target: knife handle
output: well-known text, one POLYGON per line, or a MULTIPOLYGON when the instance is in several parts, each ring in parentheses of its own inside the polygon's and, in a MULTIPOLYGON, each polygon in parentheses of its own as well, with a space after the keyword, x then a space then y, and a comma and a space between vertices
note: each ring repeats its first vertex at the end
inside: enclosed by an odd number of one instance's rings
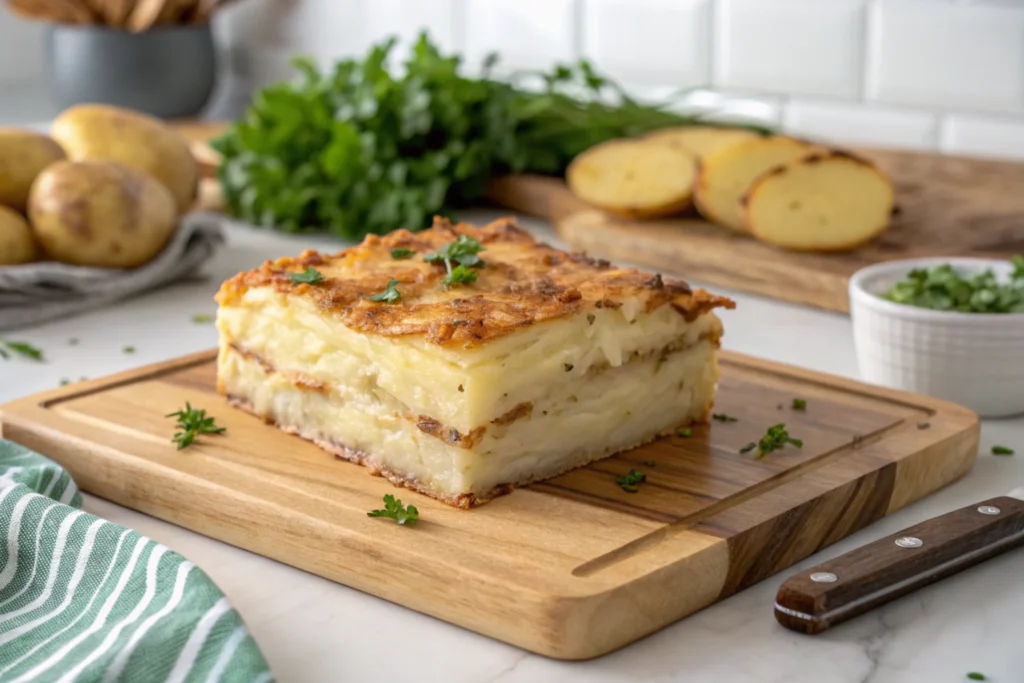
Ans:
POLYGON ((950 512, 854 550, 791 577, 782 584, 777 595, 774 613, 778 622, 787 628, 807 634, 815 634, 938 580, 956 573, 1024 543, 1024 501, 1005 495, 950 512))

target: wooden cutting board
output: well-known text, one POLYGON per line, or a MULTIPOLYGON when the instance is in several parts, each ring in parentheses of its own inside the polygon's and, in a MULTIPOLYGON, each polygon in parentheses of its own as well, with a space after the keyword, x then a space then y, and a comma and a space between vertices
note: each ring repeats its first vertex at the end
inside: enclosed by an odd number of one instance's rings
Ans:
MULTIPOLYGON (((66 467, 84 491, 531 651, 562 659, 584 659, 607 653, 793 565, 797 561, 964 475, 977 454, 979 427, 976 415, 958 406, 728 353, 722 355, 723 375, 716 410, 738 419, 695 428, 690 438, 668 438, 523 489, 467 512, 392 485, 226 404, 215 392, 215 353, 211 351, 18 400, 2 407, 3 435, 51 457, 66 467), (196 445, 180 452, 170 443, 174 421, 163 417, 186 403, 207 409, 228 432, 200 438, 196 445), (780 421, 805 444, 759 458, 738 451, 780 421), (409 528, 365 515, 390 492, 419 507, 421 523, 409 528), (623 492, 614 479, 633 468, 646 472, 647 480, 636 493, 623 492), (793 397, 807 399, 806 412, 790 409, 793 397)), ((772 604, 764 604, 762 619, 772 620, 772 604)))

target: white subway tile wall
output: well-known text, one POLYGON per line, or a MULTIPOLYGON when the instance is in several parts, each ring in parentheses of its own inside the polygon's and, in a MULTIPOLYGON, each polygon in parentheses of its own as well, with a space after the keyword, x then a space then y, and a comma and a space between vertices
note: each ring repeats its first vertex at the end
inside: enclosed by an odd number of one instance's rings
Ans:
MULTIPOLYGON (((851 145, 897 147, 1024 160, 1024 0, 345 0, 244 0, 220 15, 217 32, 235 77, 250 89, 289 75, 288 58, 300 52, 326 64, 340 57, 363 54, 370 45, 390 35, 398 36, 402 53, 423 29, 446 49, 461 52, 472 70, 492 51, 501 54, 502 70, 539 69, 584 56, 639 96, 658 97, 682 89, 694 89, 686 103, 730 120, 748 116, 798 134, 851 145)), ((44 72, 42 26, 28 25, 0 8, 0 97, 17 81, 40 80, 44 72)))

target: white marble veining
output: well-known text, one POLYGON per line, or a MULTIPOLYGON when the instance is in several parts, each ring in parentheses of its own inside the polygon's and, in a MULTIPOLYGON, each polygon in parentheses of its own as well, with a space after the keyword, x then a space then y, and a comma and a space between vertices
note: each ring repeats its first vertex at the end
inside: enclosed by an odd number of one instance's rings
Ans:
MULTIPOLYGON (((771 613, 777 586, 797 568, 770 579, 613 654, 589 662, 567 663, 543 658, 99 499, 87 496, 85 509, 166 543, 207 571, 233 602, 253 632, 281 682, 443 681, 447 683, 615 683, 629 681, 657 683, 960 683, 969 671, 983 672, 995 683, 1022 683, 1024 673, 1024 550, 1013 551, 816 637, 800 636, 777 625, 771 613)), ((191 323, 192 314, 215 311, 212 295, 221 279, 268 258, 297 252, 303 247, 338 248, 340 243, 239 228, 231 230, 229 246, 206 268, 208 280, 176 286, 90 314, 8 334, 7 338, 32 342, 45 350, 48 363, 0 362, 0 402, 55 386, 63 378, 94 377, 214 346, 214 326, 191 323), (123 354, 125 345, 135 346, 135 354, 123 354)), ((716 288, 738 300, 738 310, 724 313, 726 348, 854 378, 857 374, 848 318, 716 288)), ((927 518, 999 494, 1024 483, 1024 418, 983 423, 981 457, 965 479, 798 564, 803 568, 927 518), (996 457, 986 454, 995 442, 1017 447, 1017 457, 996 457)), ((494 212, 473 212, 465 218, 481 220, 494 212)))

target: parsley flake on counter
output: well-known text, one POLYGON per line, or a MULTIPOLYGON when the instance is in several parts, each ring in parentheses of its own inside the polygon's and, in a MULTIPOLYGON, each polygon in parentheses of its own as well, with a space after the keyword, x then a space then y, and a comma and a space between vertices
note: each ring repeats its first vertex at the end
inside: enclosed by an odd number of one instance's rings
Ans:
POLYGON ((652 460, 648 460, 643 462, 644 466, 652 467, 656 466, 656 462, 652 460))
POLYGON ((201 313, 199 314, 194 314, 191 318, 192 322, 196 324, 204 324, 208 323, 213 322, 215 318, 213 314, 201 313))
POLYGON ((970 672, 965 675, 969 680, 980 681, 984 681, 988 680, 985 674, 978 672, 970 672))
POLYGON ((401 293, 396 289, 396 285, 400 282, 397 280, 391 279, 384 290, 376 294, 369 297, 369 300, 379 302, 393 303, 398 301, 401 297, 401 293))
POLYGON ((781 423, 772 426, 768 428, 766 434, 761 438, 757 444, 758 452, 758 458, 762 457, 767 453, 782 449, 786 444, 792 444, 798 448, 802 448, 804 442, 800 439, 792 438, 786 429, 785 424, 781 423))
POLYGON ((726 414, 720 413, 712 414, 712 418, 717 421, 724 422, 737 422, 738 418, 733 417, 726 414))
POLYGON ((944 264, 911 270, 904 279, 894 284, 882 297, 895 303, 936 310, 975 313, 1024 313, 1024 256, 1017 255, 1012 258, 1014 269, 1007 281, 1000 281, 991 268, 974 274, 960 272, 950 264, 944 264))
POLYGON ((403 248, 395 248, 390 251, 391 259, 398 260, 405 260, 410 258, 415 255, 415 251, 409 249, 403 248))
POLYGON ((417 508, 413 505, 403 506, 402 501, 389 494, 383 495, 384 509, 378 509, 368 512, 366 516, 373 517, 387 517, 395 520, 398 525, 406 525, 410 526, 415 525, 419 517, 417 508))
POLYGON ((44 361, 43 352, 36 347, 26 342, 4 341, 0 341, 0 358, 6 359, 10 358, 11 354, 18 355, 37 361, 44 361))
POLYGON ((646 475, 641 471, 632 469, 625 475, 617 476, 616 481, 621 488, 627 492, 634 493, 638 491, 640 484, 646 481, 646 475))
POLYGON ((807 400, 800 398, 794 398, 792 401, 792 409, 801 411, 806 410, 807 404, 807 400))
POLYGON ((179 450, 191 445, 199 434, 220 434, 225 432, 226 428, 216 426, 214 417, 207 417, 205 409, 193 409, 187 401, 184 409, 165 415, 165 417, 176 417, 179 430, 172 438, 172 442, 176 443, 179 450))
POLYGON ((293 284, 308 284, 313 285, 321 283, 324 279, 323 275, 316 269, 312 267, 307 267, 307 269, 300 273, 289 273, 289 278, 293 284))
POLYGON ((998 445, 993 445, 990 452, 994 455, 998 455, 1007 456, 1014 455, 1015 451, 1011 448, 1006 446, 998 445))
POLYGON ((128 355, 133 354, 134 354, 136 350, 134 346, 124 346, 122 350, 124 354, 128 355))
POLYGON ((755 442, 750 442, 739 450, 740 453, 746 453, 751 451, 758 446, 755 442))
POLYGON ((66 378, 61 378, 59 382, 59 385, 63 387, 69 384, 70 384, 70 380, 66 378))
POLYGON ((677 436, 685 438, 691 437, 693 432, 691 428, 686 428, 682 429, 679 429, 676 433, 677 436))

